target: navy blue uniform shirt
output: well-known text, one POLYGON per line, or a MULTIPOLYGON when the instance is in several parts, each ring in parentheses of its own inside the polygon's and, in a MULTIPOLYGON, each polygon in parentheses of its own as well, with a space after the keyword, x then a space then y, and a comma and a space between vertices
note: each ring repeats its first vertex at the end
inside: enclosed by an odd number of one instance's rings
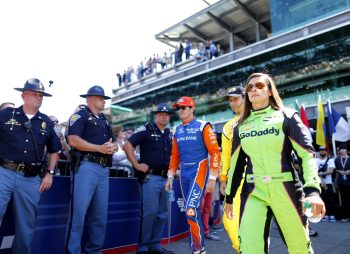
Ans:
POLYGON ((151 169, 160 170, 167 170, 169 165, 170 158, 171 152, 172 140, 170 131, 167 127, 162 134, 160 130, 155 123, 153 124, 147 124, 137 129, 136 132, 127 140, 134 146, 132 147, 140 146, 140 163, 144 163, 148 165, 151 169))
POLYGON ((32 127, 32 131, 35 137, 39 156, 39 161, 43 161, 45 145, 47 148, 47 153, 55 153, 61 150, 61 144, 59 139, 54 130, 54 125, 47 115, 39 112, 29 120, 25 113, 23 111, 23 106, 20 107, 15 109, 11 108, 0 110, 0 157, 9 160, 16 162, 24 162, 29 163, 38 161, 36 154, 33 137, 30 130, 25 127, 24 123, 30 121, 32 127))
MULTIPOLYGON (((109 123, 105 118, 103 114, 99 114, 98 117, 94 115, 90 109, 86 106, 83 106, 78 112, 74 114, 70 117, 69 122, 68 135, 76 135, 88 142, 93 144, 100 145, 105 144, 111 137, 113 142, 116 140, 113 134, 109 123)), ((97 156, 102 156, 102 153, 93 153, 97 156)))

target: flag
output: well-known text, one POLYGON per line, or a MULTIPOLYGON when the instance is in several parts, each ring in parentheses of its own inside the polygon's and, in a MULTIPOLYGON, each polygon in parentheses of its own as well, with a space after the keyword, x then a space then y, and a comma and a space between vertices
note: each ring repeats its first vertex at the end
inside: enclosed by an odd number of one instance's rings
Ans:
POLYGON ((299 113, 300 117, 301 120, 305 127, 306 127, 307 131, 307 135, 310 141, 313 142, 313 139, 311 134, 309 122, 308 120, 304 106, 303 105, 299 107, 300 111, 299 113))
POLYGON ((329 100, 327 104, 328 118, 329 128, 330 134, 335 136, 333 136, 336 141, 346 142, 346 141, 350 140, 350 127, 349 125, 343 117, 339 115, 331 105, 330 101, 329 100))
POLYGON ((298 111, 299 114, 300 112, 300 108, 299 103, 297 98, 294 103, 294 107, 296 111, 298 111))
POLYGON ((304 125, 308 128, 310 128, 309 122, 307 117, 306 112, 303 106, 301 106, 300 109, 300 117, 304 125))
POLYGON ((323 105, 321 99, 321 97, 319 97, 317 111, 317 116, 316 135, 316 144, 318 144, 320 146, 325 146, 326 148, 326 143, 325 136, 326 138, 325 131, 325 127, 324 114, 323 105))

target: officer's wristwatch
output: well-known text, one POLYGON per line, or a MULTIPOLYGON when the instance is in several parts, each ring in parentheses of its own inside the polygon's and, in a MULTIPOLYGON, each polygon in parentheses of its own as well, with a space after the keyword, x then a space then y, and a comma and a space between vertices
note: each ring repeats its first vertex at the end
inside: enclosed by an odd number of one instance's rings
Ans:
POLYGON ((54 175, 55 171, 54 169, 47 169, 47 171, 46 172, 52 175, 54 175))

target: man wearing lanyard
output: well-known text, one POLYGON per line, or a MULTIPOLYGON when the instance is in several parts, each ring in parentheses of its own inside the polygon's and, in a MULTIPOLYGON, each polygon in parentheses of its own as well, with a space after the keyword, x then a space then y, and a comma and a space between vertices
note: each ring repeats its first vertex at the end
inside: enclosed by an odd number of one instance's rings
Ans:
POLYGON ((14 88, 22 93, 23 105, 18 108, 6 108, 0 111, 0 217, 0 222, 4 215, 8 204, 13 196, 15 226, 16 230, 12 252, 22 254, 31 253, 31 243, 33 239, 37 208, 40 198, 41 193, 50 189, 52 184, 54 171, 58 156, 58 152, 61 148, 59 139, 55 133, 53 124, 49 117, 39 111, 43 100, 43 96, 52 96, 46 92, 43 85, 39 79, 29 79, 25 84, 23 88, 14 88), (43 171, 45 152, 46 147, 48 154, 48 170, 44 173, 42 178, 38 175, 43 171))

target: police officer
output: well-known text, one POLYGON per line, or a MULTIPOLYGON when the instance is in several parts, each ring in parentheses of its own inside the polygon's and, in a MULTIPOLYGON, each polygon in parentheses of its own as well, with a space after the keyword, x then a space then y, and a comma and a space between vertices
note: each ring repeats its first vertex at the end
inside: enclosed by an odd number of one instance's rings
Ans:
POLYGON ((66 244, 65 249, 67 254, 81 254, 81 238, 84 226, 85 215, 89 212, 88 226, 88 235, 85 250, 86 253, 99 253, 104 244, 107 220, 109 185, 109 167, 111 163, 112 154, 118 149, 114 142, 115 138, 112 133, 110 125, 101 112, 104 108, 106 99, 111 97, 105 96, 103 88, 99 86, 92 86, 86 94, 80 96, 86 98, 87 106, 82 106, 79 110, 69 118, 68 139, 69 144, 72 148, 71 157, 72 170, 71 175, 71 195, 70 212, 68 222, 66 244))
POLYGON ((143 174, 141 182, 140 180, 142 204, 142 213, 140 235, 137 253, 174 253, 161 248, 160 242, 162 238, 163 227, 166 221, 167 215, 167 193, 164 188, 166 180, 171 151, 171 134, 169 128, 166 128, 170 120, 170 109, 163 103, 158 105, 154 112, 154 123, 148 123, 140 127, 136 131, 123 146, 127 156, 134 169, 143 174), (134 148, 140 145, 140 161, 137 160, 134 153, 134 148))
POLYGON ((58 152, 61 148, 59 140, 53 129, 53 123, 47 116, 39 111, 43 100, 43 96, 52 96, 46 93, 43 84, 37 79, 29 79, 25 84, 23 88, 16 88, 14 89, 22 92, 23 105, 17 108, 7 108, 0 111, 0 222, 4 215, 9 201, 13 197, 15 225, 16 231, 12 251, 14 253, 25 254, 31 252, 31 246, 36 218, 37 207, 40 199, 40 193, 49 189, 52 185, 54 169, 58 158, 58 152), (48 170, 44 172, 42 178, 38 177, 44 167, 45 147, 47 147, 48 157, 48 170))

